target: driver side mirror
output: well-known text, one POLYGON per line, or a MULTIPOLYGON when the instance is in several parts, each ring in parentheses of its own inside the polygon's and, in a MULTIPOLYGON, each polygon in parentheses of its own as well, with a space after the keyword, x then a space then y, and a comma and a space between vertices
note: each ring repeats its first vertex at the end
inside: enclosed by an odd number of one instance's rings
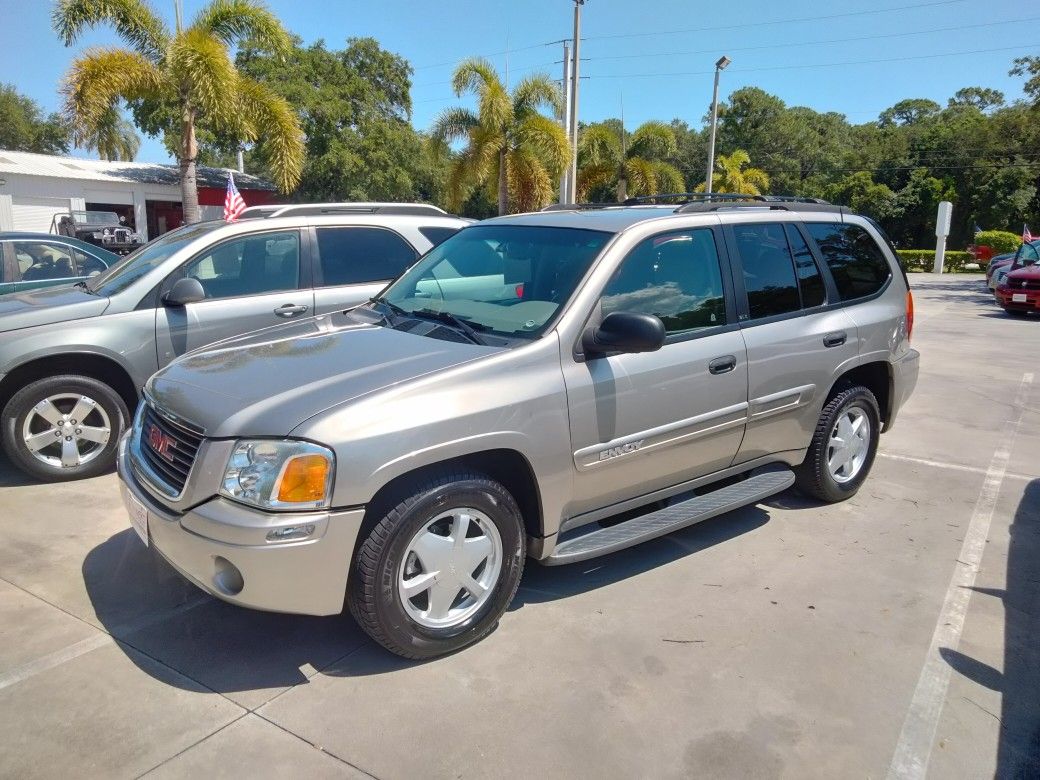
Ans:
POLYGON ((175 282, 172 288, 163 297, 164 305, 181 307, 193 303, 205 300, 206 296, 205 290, 197 278, 185 277, 175 282))
POLYGON ((608 314, 599 325, 587 328, 582 337, 582 347, 587 356, 611 352, 629 353, 650 352, 658 350, 664 344, 666 333, 664 324, 658 317, 648 314, 619 311, 608 314))

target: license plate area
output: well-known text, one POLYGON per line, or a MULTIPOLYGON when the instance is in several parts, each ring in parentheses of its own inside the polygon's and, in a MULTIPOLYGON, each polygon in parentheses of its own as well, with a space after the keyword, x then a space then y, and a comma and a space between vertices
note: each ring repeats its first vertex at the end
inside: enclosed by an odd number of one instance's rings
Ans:
POLYGON ((1027 293, 1012 293, 1012 302, 1019 302, 1023 303, 1027 302, 1028 298, 1027 293))
POLYGON ((127 495, 127 507, 130 519, 131 526, 146 546, 149 546, 148 521, 148 511, 144 504, 136 498, 133 494, 128 492, 127 495))

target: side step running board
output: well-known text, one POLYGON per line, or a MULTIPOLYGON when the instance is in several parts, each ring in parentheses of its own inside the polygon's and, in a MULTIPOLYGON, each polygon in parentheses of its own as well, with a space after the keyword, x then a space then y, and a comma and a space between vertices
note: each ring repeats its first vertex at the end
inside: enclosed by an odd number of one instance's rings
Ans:
POLYGON ((758 502, 791 486, 795 480, 794 472, 783 466, 771 466, 755 472, 745 480, 626 521, 560 542, 549 557, 541 561, 544 565, 559 565, 582 561, 617 551, 673 532, 738 508, 758 502))

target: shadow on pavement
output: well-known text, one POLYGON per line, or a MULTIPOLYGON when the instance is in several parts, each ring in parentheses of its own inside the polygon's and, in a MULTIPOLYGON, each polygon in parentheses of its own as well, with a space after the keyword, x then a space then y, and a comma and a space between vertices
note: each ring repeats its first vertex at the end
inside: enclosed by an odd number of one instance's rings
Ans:
POLYGON ((941 648, 940 653, 956 672, 981 685, 1002 694, 996 778, 1040 778, 1040 478, 1028 484, 1009 530, 1010 540, 1005 590, 974 588, 978 595, 1002 599, 1005 613, 1003 672, 955 650, 941 648))
MULTIPOLYGON (((416 665, 382 650, 363 633, 348 614, 328 617, 313 617, 262 612, 231 605, 208 596, 185 580, 154 551, 145 547, 131 529, 115 534, 89 552, 82 566, 82 575, 95 613, 107 631, 124 644, 184 674, 183 688, 197 689, 196 682, 220 693, 228 693, 281 688, 305 683, 315 672, 336 676, 359 676, 381 674, 416 665)), ((758 528, 768 522, 769 514, 759 507, 748 507, 642 545, 582 564, 549 568, 529 562, 510 612, 531 604, 565 598, 640 574, 758 528)), ((142 670, 152 675, 154 667, 138 664, 142 670)))

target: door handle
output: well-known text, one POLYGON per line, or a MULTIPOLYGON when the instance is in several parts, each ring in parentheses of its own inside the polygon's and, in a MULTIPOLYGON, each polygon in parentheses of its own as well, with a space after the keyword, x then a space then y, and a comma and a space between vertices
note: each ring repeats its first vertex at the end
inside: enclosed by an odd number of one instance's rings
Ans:
POLYGON ((726 355, 711 360, 709 364, 709 372, 714 375, 726 373, 733 370, 736 366, 736 357, 732 355, 726 355))
POLYGON ((844 331, 840 331, 824 335, 823 340, 824 346, 829 348, 844 345, 847 340, 847 333, 844 331))
POLYGON ((275 309, 273 313, 277 316, 286 318, 295 316, 304 313, 308 310, 308 306, 302 305, 287 304, 275 309))

